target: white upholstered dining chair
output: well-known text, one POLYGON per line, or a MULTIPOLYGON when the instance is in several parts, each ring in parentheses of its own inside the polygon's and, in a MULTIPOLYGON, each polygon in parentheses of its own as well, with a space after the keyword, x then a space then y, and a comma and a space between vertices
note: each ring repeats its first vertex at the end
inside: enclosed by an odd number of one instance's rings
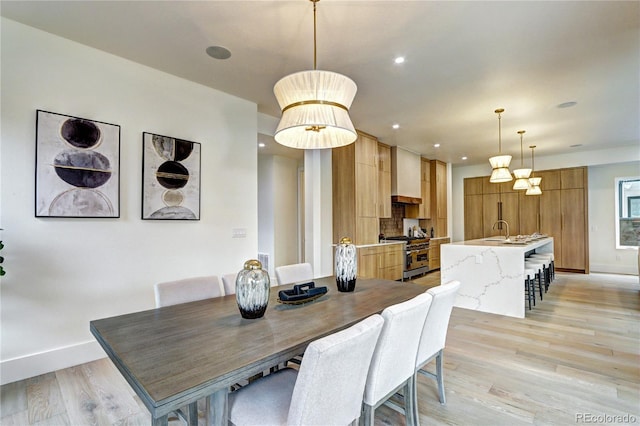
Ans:
POLYGON ((275 272, 278 283, 278 285, 283 285, 313 280, 313 270, 310 263, 300 263, 296 264, 284 265, 275 268, 275 272))
POLYGON ((432 302, 432 296, 426 292, 407 301, 385 308, 381 315, 384 320, 384 325, 374 352, 368 374, 363 400, 363 415, 364 425, 369 426, 374 424, 375 409, 381 405, 397 392, 402 390, 405 402, 404 412, 407 425, 417 425, 417 413, 416 404, 413 398, 416 394, 411 387, 415 384, 414 378, 417 352, 426 317, 432 302))
POLYGON ((246 425, 345 425, 357 421, 361 415, 362 398, 371 358, 384 322, 381 316, 375 314, 346 329, 317 340, 309 344, 299 370, 286 368, 257 380, 235 392, 230 394, 228 403, 230 423, 237 426, 246 425))
POLYGON ((237 273, 229 273, 227 274, 223 274, 221 278, 223 284, 225 295, 234 294, 236 293, 236 288, 235 284, 236 284, 237 273))
POLYGON ((179 280, 164 282, 155 284, 154 288, 156 307, 160 307, 184 303, 211 298, 223 296, 225 295, 224 289, 222 284, 217 276, 209 276, 193 277, 179 280))
MULTIPOLYGON (((217 297, 224 296, 224 289, 222 284, 217 276, 201 276, 172 281, 157 283, 154 286, 155 302, 157 308, 195 301, 217 297)), ((188 419, 180 409, 175 413, 191 426, 198 426, 198 416, 197 401, 188 405, 188 419)))
MULTIPOLYGON (((418 354, 416 362, 416 373, 413 380, 417 382, 417 373, 419 373, 436 380, 438 387, 439 397, 441 404, 446 404, 443 379, 443 351, 445 347, 447 332, 452 309, 459 289, 461 285, 459 281, 452 281, 429 289, 427 293, 431 294, 433 298, 429 311, 427 314, 418 350, 418 354), (436 360, 436 370, 435 374, 423 368, 435 358, 436 360)), ((414 398, 417 407, 417 383, 412 387, 416 394, 414 398)))

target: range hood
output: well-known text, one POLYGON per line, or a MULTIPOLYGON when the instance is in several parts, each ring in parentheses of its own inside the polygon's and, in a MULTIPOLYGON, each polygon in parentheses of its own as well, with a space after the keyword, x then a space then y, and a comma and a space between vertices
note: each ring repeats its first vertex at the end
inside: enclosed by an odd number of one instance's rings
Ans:
POLYGON ((392 146, 391 150, 391 198, 393 203, 412 204, 422 204, 421 193, 421 162, 420 155, 399 146, 392 146))

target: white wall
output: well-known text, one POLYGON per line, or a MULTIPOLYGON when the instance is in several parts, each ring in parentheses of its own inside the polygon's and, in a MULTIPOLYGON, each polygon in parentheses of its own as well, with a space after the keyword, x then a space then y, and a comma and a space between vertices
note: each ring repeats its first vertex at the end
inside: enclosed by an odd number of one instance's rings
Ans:
MULTIPOLYGON (((638 274, 637 255, 635 251, 616 250, 614 242, 614 185, 611 176, 629 176, 640 175, 640 151, 636 145, 616 149, 600 150, 553 156, 536 156, 536 169, 541 170, 583 166, 588 166, 588 192, 590 233, 589 237, 590 265, 591 272, 602 272, 628 274, 638 274), (598 232, 592 231, 595 225, 598 232)), ((452 231, 452 241, 464 241, 464 194, 463 181, 465 177, 488 176, 492 172, 487 160, 486 165, 454 166, 452 173, 452 207, 451 211, 452 231)))
POLYGON ((298 231, 298 172, 299 164, 297 160, 277 155, 269 156, 260 155, 258 163, 259 193, 258 197, 259 207, 259 251, 270 255, 270 263, 269 272, 273 281, 275 278, 275 267, 299 262, 298 231))
POLYGON ((240 270, 245 260, 257 256, 257 108, 255 104, 2 18, 1 25, 1 137, 1 218, 4 264, 7 274, 0 284, 1 318, 1 382, 6 383, 105 356, 89 332, 89 320, 154 308, 153 283, 190 276, 225 273, 240 270), (34 167, 36 108, 121 125, 120 219, 59 219, 34 217, 34 167), (141 197, 142 135, 144 131, 177 137, 201 143, 202 161, 201 221, 144 221, 140 219, 141 197), (246 228, 246 238, 232 238, 233 228, 246 228))

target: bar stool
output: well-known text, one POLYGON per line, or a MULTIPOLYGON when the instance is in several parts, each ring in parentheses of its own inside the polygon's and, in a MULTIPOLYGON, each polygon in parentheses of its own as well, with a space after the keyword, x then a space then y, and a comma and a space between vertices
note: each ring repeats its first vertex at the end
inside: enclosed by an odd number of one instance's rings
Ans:
POLYGON ((528 301, 529 309, 530 311, 532 308, 532 301, 535 307, 535 271, 532 269, 524 269, 525 283, 525 292, 526 300, 528 301))
POLYGON ((548 291, 549 286, 551 282, 551 261, 550 257, 542 255, 532 255, 527 259, 534 262, 543 264, 543 274, 545 282, 545 292, 548 291))
POLYGON ((550 271, 550 281, 553 281, 555 278, 555 271, 554 254, 552 253, 535 253, 530 256, 530 257, 535 258, 546 258, 549 260, 550 264, 549 273, 550 271))
POLYGON ((543 263, 538 262, 531 260, 525 260, 524 265, 525 269, 529 269, 534 271, 534 284, 537 277, 538 282, 540 295, 540 299, 543 300, 543 285, 546 290, 546 284, 543 284, 544 271, 544 267, 543 263))

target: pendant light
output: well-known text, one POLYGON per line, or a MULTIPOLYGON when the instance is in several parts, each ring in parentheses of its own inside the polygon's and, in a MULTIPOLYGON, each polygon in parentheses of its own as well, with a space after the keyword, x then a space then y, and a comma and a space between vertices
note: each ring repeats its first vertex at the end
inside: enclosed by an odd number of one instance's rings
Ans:
POLYGON ((528 190, 531 186, 529 179, 532 169, 524 168, 523 161, 523 135, 525 132, 525 130, 521 130, 517 132, 520 136, 521 154, 521 169, 514 169, 513 173, 516 179, 513 186, 513 190, 528 190))
POLYGON ((312 149, 333 148, 348 145, 356 140, 357 135, 348 112, 357 90, 357 85, 349 78, 335 72, 316 70, 316 3, 320 0, 310 0, 313 4, 314 30, 314 57, 313 70, 298 72, 284 77, 276 83, 273 90, 282 111, 282 116, 274 136, 276 142, 289 147, 303 149, 312 149))
POLYGON ((501 114, 505 109, 496 109, 494 113, 498 114, 499 132, 499 151, 498 155, 490 158, 489 161, 493 169, 490 179, 490 183, 497 183, 508 182, 513 179, 511 174, 508 168, 512 157, 509 155, 501 155, 501 114))
POLYGON ((529 182, 531 186, 526 192, 525 195, 541 195, 542 193, 541 188, 540 190, 541 177, 535 177, 534 166, 534 149, 537 147, 534 145, 530 146, 532 155, 532 171, 530 179, 529 177, 529 182))

